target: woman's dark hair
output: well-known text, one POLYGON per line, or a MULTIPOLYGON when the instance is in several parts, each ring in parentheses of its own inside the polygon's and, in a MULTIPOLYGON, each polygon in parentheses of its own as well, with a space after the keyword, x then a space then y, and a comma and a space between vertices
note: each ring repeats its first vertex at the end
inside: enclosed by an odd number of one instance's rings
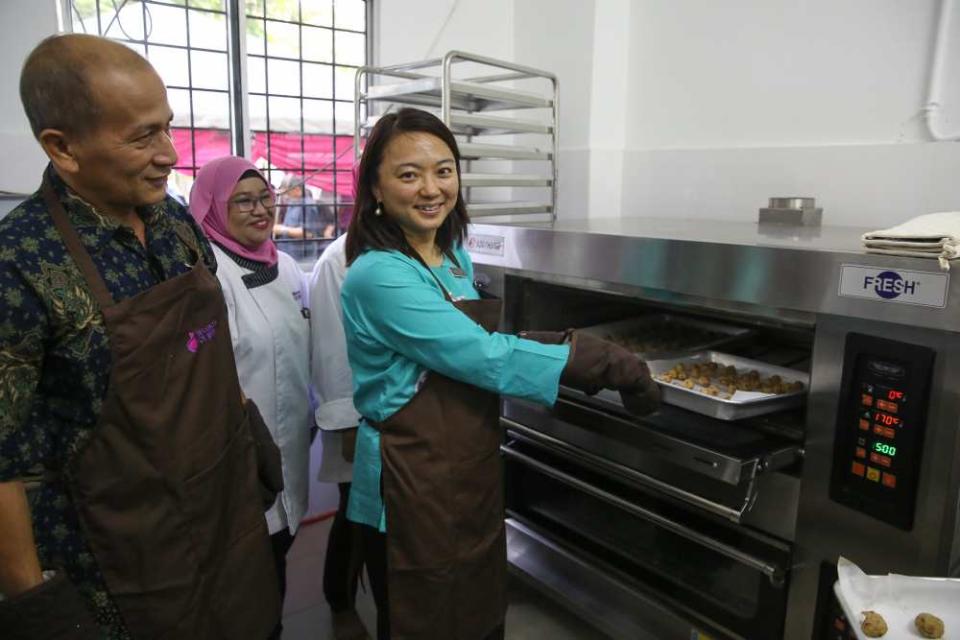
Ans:
MULTIPOLYGON (((360 161, 356 185, 356 195, 345 248, 347 263, 352 263, 360 254, 369 249, 386 250, 396 250, 417 259, 418 255, 408 242, 400 226, 387 215, 376 216, 375 212, 378 203, 373 191, 377 183, 379 170, 388 143, 399 135, 409 133, 425 133, 433 135, 442 140, 450 149, 454 156, 458 180, 461 175, 459 149, 454 135, 440 119, 428 112, 411 108, 404 108, 394 113, 389 113, 381 117, 369 135, 360 161)), ((452 251, 464 241, 469 220, 462 192, 458 191, 456 204, 436 233, 436 243, 442 252, 455 261, 452 251)))

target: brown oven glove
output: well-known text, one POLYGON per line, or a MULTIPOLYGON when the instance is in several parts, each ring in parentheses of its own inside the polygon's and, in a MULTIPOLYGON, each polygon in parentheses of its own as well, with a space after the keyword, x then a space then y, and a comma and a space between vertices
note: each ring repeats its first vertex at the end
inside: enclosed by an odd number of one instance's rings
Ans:
POLYGON ((615 343, 597 338, 586 333, 571 330, 570 354, 567 364, 561 376, 561 383, 580 390, 590 395, 597 393, 602 387, 619 391, 625 409, 634 415, 641 416, 657 411, 660 403, 660 389, 653 379, 645 362, 635 355, 615 343))
POLYGON ((97 640, 100 636, 100 630, 87 606, 73 585, 62 571, 58 571, 52 578, 22 593, 0 602, 0 629, 5 640, 97 640))
POLYGON ((624 408, 634 415, 645 415, 656 411, 660 402, 660 388, 652 378, 645 362, 617 344, 571 329, 566 331, 524 331, 519 334, 520 338, 532 340, 545 344, 561 344, 569 341, 571 347, 570 356, 560 379, 560 383, 593 395, 604 387, 619 391, 624 408))
POLYGON ((245 402, 245 409, 248 415, 252 438, 256 448, 258 478, 261 496, 264 506, 264 510, 268 510, 274 504, 277 494, 283 490, 283 481, 280 451, 273 439, 255 403, 248 398, 245 402))

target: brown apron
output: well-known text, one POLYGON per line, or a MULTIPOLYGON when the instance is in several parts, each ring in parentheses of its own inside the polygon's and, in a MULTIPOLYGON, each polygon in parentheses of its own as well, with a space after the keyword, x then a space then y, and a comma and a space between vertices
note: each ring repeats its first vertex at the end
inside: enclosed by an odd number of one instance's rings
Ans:
MULTIPOLYGON (((367 421, 380 431, 383 495, 386 513, 389 620, 392 638, 407 640, 417 639, 472 640, 486 637, 503 623, 506 610, 506 543, 504 523, 503 467, 500 455, 499 395, 430 371, 423 386, 408 404, 382 423, 367 421)), ((500 314, 500 301, 490 300, 454 301, 437 278, 447 300, 489 332, 496 330, 500 314)))
POLYGON ((190 272, 168 279, 131 298, 115 303, 47 179, 41 189, 55 224, 101 309, 113 359, 109 385, 95 432, 62 472, 87 541, 126 627, 135 639, 226 640, 266 638, 279 618, 279 591, 258 486, 254 445, 242 401, 223 298, 218 282, 199 259, 190 272))

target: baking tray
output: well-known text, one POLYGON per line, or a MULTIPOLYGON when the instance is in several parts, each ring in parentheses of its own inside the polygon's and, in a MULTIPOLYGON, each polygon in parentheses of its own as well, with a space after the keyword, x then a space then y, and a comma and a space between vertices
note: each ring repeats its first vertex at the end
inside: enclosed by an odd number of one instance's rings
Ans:
POLYGON ((639 317, 591 326, 579 330, 600 338, 620 343, 624 340, 640 338, 647 342, 646 348, 630 350, 646 360, 664 359, 716 348, 754 335, 753 330, 711 321, 664 314, 652 314, 639 317))
POLYGON ((809 387, 809 375, 804 372, 776 366, 711 350, 677 358, 647 361, 651 374, 661 387, 661 399, 663 403, 675 405, 705 415, 727 421, 738 420, 764 414, 776 412, 801 405, 809 387), (730 398, 708 395, 697 388, 693 390, 659 380, 657 376, 670 370, 680 363, 689 364, 714 362, 723 367, 732 366, 741 374, 755 369, 762 378, 778 375, 786 382, 800 381, 803 385, 803 390, 776 395, 770 393, 738 391, 730 398))
POLYGON ((914 577, 891 574, 885 575, 867 575, 855 564, 841 557, 838 562, 838 580, 834 585, 834 591, 850 625, 859 640, 869 640, 860 627, 864 611, 874 611, 880 614, 887 623, 888 631, 882 638, 893 640, 924 637, 915 629, 914 618, 921 612, 931 613, 943 620, 945 632, 942 638, 957 638, 960 627, 960 611, 956 608, 960 598, 960 579, 914 577))

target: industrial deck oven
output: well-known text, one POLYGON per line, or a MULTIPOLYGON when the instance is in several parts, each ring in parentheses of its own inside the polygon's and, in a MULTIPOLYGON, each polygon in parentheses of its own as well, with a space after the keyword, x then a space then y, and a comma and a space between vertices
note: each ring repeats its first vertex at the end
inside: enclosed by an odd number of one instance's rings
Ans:
POLYGON ((843 554, 868 572, 955 577, 960 571, 958 531, 958 415, 960 285, 934 261, 871 255, 860 249, 859 230, 848 228, 798 228, 717 222, 634 219, 557 222, 548 226, 473 225, 468 242, 481 291, 504 299, 504 331, 584 327, 654 314, 738 328, 735 338, 717 349, 731 355, 808 374, 804 399, 774 411, 728 421, 668 404, 647 418, 633 420, 612 401, 564 390, 553 409, 510 398, 503 401, 504 457, 507 474, 507 523, 511 569, 559 599, 613 638, 666 640, 696 637, 794 640, 848 638, 849 627, 833 595, 837 558, 843 554))

